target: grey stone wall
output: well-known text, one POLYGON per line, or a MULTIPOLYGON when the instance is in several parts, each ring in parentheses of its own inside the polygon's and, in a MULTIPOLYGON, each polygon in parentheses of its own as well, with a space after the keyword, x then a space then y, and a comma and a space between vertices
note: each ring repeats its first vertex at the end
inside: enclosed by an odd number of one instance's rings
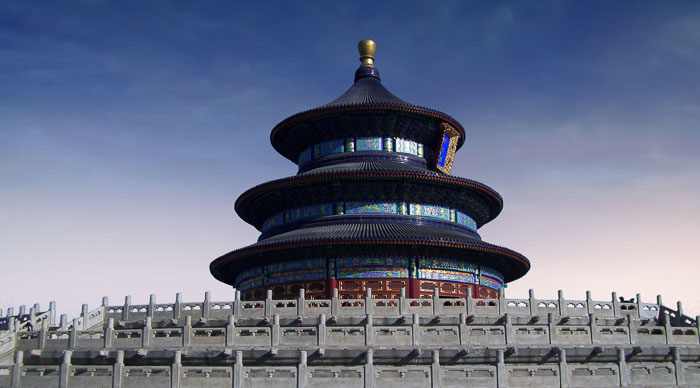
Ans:
POLYGON ((0 387, 375 387, 569 387, 700 386, 700 343, 697 320, 684 316, 680 303, 675 310, 663 306, 659 297, 656 303, 620 302, 614 293, 610 301, 570 300, 560 292, 556 300, 539 300, 531 293, 529 299, 494 299, 463 298, 400 299, 307 300, 302 291, 297 299, 250 301, 213 302, 207 293, 203 302, 185 303, 179 294, 174 303, 158 304, 154 295, 147 305, 131 305, 129 296, 122 305, 110 305, 106 299, 92 311, 84 304, 81 316, 69 322, 64 315, 56 324, 55 306, 41 313, 38 305, 15 316, 10 311, 0 322, 0 387))

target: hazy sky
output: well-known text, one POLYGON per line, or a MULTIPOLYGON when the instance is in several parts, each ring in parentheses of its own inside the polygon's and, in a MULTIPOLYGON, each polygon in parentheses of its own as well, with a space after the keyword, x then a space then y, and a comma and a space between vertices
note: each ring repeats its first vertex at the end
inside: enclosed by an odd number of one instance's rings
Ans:
POLYGON ((186 300, 200 300, 208 289, 218 301, 232 299, 232 290, 209 275, 208 264, 218 256, 256 241, 259 232, 239 219, 232 208, 238 195, 253 185, 296 173, 295 166, 274 151, 269 142, 271 127, 291 114, 329 102, 350 88, 358 61, 356 42, 369 37, 377 42, 376 62, 386 87, 405 101, 444 111, 459 120, 467 130, 467 144, 457 153, 453 174, 481 181, 502 193, 506 203, 501 216, 479 230, 484 240, 522 252, 533 262, 529 274, 508 286, 507 297, 524 297, 532 287, 538 297, 554 297, 558 288, 568 297, 582 299, 589 288, 596 299, 609 299, 611 290, 630 298, 640 291, 647 302, 662 294, 666 305, 682 300, 688 314, 700 314, 700 255, 697 247, 700 231, 700 1, 544 1, 530 2, 466 1, 330 2, 2 1, 0 9, 0 308, 56 300, 60 311, 75 315, 83 302, 96 307, 104 294, 116 305, 129 293, 135 303, 145 303, 152 292, 167 303, 181 290, 186 300))

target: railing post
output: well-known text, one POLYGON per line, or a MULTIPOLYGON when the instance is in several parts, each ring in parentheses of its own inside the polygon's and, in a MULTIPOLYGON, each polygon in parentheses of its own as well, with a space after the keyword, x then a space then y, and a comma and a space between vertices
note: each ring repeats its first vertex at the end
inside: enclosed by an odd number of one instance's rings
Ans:
POLYGON ((82 326, 81 330, 88 330, 89 328, 89 315, 88 304, 82 304, 82 313, 81 311, 82 326))
POLYGON ((67 314, 61 314, 60 318, 60 322, 59 326, 61 331, 66 331, 68 328, 67 318, 67 314))
POLYGON ((302 287, 300 290, 299 288, 299 295, 297 301, 297 315, 302 317, 305 313, 305 291, 302 287))
POLYGON ((171 369, 171 388, 178 388, 180 387, 182 371, 182 364, 181 360, 182 358, 182 354, 181 350, 177 350, 174 352, 173 363, 171 369))
POLYGON ((182 316, 182 305, 181 307, 182 301, 182 293, 178 292, 176 294, 176 299, 173 308, 173 315, 174 319, 180 319, 182 316))
POLYGON ((505 296, 505 289, 503 286, 499 289, 498 306, 499 315, 502 315, 506 313, 507 306, 505 296))
POLYGON ((123 321, 127 321, 129 317, 131 304, 131 296, 127 295, 126 297, 125 295, 125 300, 122 312, 122 319, 123 321))
POLYGON ((566 302, 564 298, 563 290, 559 289, 561 290, 558 290, 558 304, 559 314, 560 316, 567 315, 568 315, 567 309, 566 302))
POLYGON ((372 291, 371 287, 366 289, 365 300, 365 314, 372 314, 373 312, 372 293, 371 295, 372 291))
POLYGON ((63 354, 63 360, 60 366, 59 373, 59 387, 62 388, 68 387, 69 375, 71 364, 72 350, 65 350, 63 354))
POLYGON ((111 348, 114 334, 114 318, 108 318, 107 325, 105 329, 104 336, 104 347, 107 349, 111 348))
POLYGON ((559 363, 560 385, 561 388, 568 388, 569 386, 568 371, 568 367, 566 359, 566 353, 565 349, 559 349, 559 363))
POLYGON ((407 288, 403 287, 400 289, 399 306, 399 313, 402 317, 407 311, 406 290, 406 289, 407 288))
POLYGON ((279 314, 274 314, 273 317, 273 324, 271 330, 271 346, 276 349, 279 345, 280 339, 280 319, 279 314))
POLYGON ((233 315, 229 315, 228 318, 228 322, 226 328, 226 340, 225 344, 229 347, 234 345, 234 336, 235 320, 235 316, 233 315))
POLYGON ((505 363, 505 353, 503 349, 497 349, 497 387, 501 388, 502 387, 507 387, 507 375, 505 363))
POLYGON ((76 348, 76 344, 78 333, 78 331, 79 319, 75 318, 76 319, 73 319, 72 325, 69 337, 69 349, 74 349, 76 348))
POLYGON ((146 318, 144 327, 142 331, 142 345, 144 348, 148 348, 150 346, 150 342, 152 333, 152 317, 148 316, 146 318))
POLYGON ((243 351, 235 351, 235 363, 233 367, 233 388, 239 388, 243 387, 243 381, 242 377, 243 373, 243 351))
POLYGON ((322 348, 326 347, 326 314, 320 314, 318 328, 317 327, 318 342, 318 346, 322 348))
POLYGON ((620 348, 618 351, 618 362, 620 377, 620 387, 629 387, 629 373, 626 362, 626 357, 624 349, 620 348))
POLYGON ((590 314, 595 312, 594 305, 591 294, 591 292, 592 291, 588 290, 586 292, 586 299, 587 313, 590 314))
POLYGON ((432 388, 440 388, 440 372, 441 372, 439 356, 439 350, 433 350, 432 353, 431 376, 432 388))
POLYGON ((600 340, 598 330, 597 323, 597 319, 595 314, 591 312, 591 313, 588 314, 589 318, 589 327, 591 335, 591 344, 595 345, 600 344, 600 340))
POLYGON ((307 366, 307 351, 301 349, 299 356, 299 361, 297 375, 297 387, 307 387, 307 379, 308 375, 307 366))
POLYGON ((206 291, 205 294, 204 298, 202 314, 203 314, 203 318, 208 319, 210 318, 210 311, 211 305, 210 307, 211 299, 211 295, 210 291, 206 291))
POLYGON ((686 384, 685 377, 682 360, 681 361, 680 351, 678 347, 672 347, 672 355, 674 366, 675 371, 676 383, 679 387, 686 384))
POLYGON ((52 326, 55 326, 56 322, 56 303, 55 301, 51 301, 49 304, 49 313, 50 311, 49 317, 49 321, 52 326))
POLYGON ((475 307, 472 292, 472 287, 467 287, 466 302, 466 311, 467 315, 471 315, 474 314, 475 307))
POLYGON ((420 343, 419 339, 420 337, 420 321, 419 314, 413 312, 412 317, 412 333, 413 339, 412 337, 414 347, 418 347, 420 343))
POLYGON ((636 295, 636 302, 637 318, 641 318, 642 316, 642 304, 641 295, 642 294, 638 293, 636 295))
POLYGON ((273 290, 269 289, 266 292, 266 296, 264 308, 264 313, 266 317, 268 317, 272 315, 272 309, 273 305, 272 296, 272 291, 273 290))
POLYGON ((505 313, 503 317, 504 317, 504 325, 505 337, 505 341, 507 345, 513 344, 515 339, 515 334, 514 329, 512 324, 512 320, 510 314, 506 313, 505 313))
POLYGON ((186 315, 185 318, 185 324, 183 328, 183 347, 189 347, 191 343, 192 335, 192 319, 191 315, 186 315))
POLYGON ((374 376, 373 367, 373 351, 370 347, 365 353, 364 377, 365 381, 364 388, 373 388, 373 380, 374 376))
POLYGON ((48 320, 43 320, 41 323, 39 337, 39 349, 44 349, 46 345, 46 339, 47 339, 49 323, 48 320))
POLYGON ((235 316, 239 316, 240 312, 241 293, 238 289, 237 291, 236 289, 235 294, 233 306, 233 315, 235 316))
POLYGON ((340 308, 339 301, 339 293, 337 288, 333 288, 332 292, 331 307, 331 316, 336 318, 339 314, 339 306, 340 308))
POLYGON ((156 301, 156 294, 150 294, 149 299, 149 303, 147 309, 147 317, 152 317, 154 316, 156 301))
POLYGON ((15 354, 15 362, 12 368, 12 372, 11 387, 20 387, 21 377, 23 366, 23 351, 17 351, 15 354))
POLYGON ((529 299, 530 311, 530 315, 538 315, 538 310, 537 301, 535 297, 534 289, 529 289, 529 299))
POLYGON ((620 317, 621 315, 620 303, 618 299, 617 294, 616 292, 612 292, 611 296, 612 298, 614 316, 616 317, 620 317))
POLYGON ((113 376, 113 388, 121 388, 122 385, 124 364, 124 350, 119 350, 117 353, 117 359, 114 365, 113 376))
POLYGON ((373 342, 373 317, 371 313, 370 314, 366 314, 365 331, 365 346, 372 346, 373 342))
POLYGON ((433 289, 433 315, 437 316, 441 314, 442 309, 441 302, 439 295, 439 291, 437 287, 433 289))

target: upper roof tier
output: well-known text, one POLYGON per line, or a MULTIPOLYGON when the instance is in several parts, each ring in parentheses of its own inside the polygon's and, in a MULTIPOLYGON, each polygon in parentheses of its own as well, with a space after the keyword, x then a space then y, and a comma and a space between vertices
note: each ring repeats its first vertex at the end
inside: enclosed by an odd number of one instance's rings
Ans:
POLYGON ((290 116, 274 127, 271 134, 271 143, 278 152, 293 162, 297 163, 300 153, 305 149, 321 142, 350 137, 395 137, 409 139, 433 148, 439 146, 443 132, 441 124, 446 123, 453 127, 459 134, 457 150, 463 145, 465 137, 464 128, 457 120, 440 111, 411 104, 397 97, 386 89, 381 83, 378 69, 374 65, 374 42, 365 39, 359 43, 361 66, 356 70, 354 84, 344 94, 328 104, 290 116))

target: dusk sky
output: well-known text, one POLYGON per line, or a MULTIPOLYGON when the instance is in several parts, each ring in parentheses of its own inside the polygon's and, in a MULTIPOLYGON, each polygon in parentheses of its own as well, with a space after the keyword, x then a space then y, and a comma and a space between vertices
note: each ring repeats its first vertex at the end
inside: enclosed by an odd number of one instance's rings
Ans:
POLYGON ((609 299, 612 291, 629 298, 638 292, 650 303, 661 293, 667 306, 682 299, 687 315, 700 314, 700 1, 547 1, 247 2, 87 1, 1 1, 0 11, 0 308, 57 301, 60 312, 75 316, 84 302, 95 308, 103 295, 116 305, 132 294, 134 303, 146 303, 153 292, 161 303, 172 302, 179 290, 187 301, 201 300, 208 289, 216 300, 233 300, 233 290, 210 276, 208 264, 220 255, 255 242, 259 233, 237 217, 232 206, 238 195, 254 185, 296 173, 296 166, 275 152, 269 142, 271 128, 289 115, 330 102, 350 87, 358 64, 357 41, 368 38, 377 41, 376 63, 386 87, 405 101, 444 111, 465 125, 468 140, 456 155, 453 174, 489 184, 504 197, 503 213, 479 231, 485 241, 516 250, 531 259, 531 272, 507 286, 506 297, 526 297, 529 287, 541 298, 554 298, 560 288, 568 298, 583 299, 589 289, 595 299, 609 299))

